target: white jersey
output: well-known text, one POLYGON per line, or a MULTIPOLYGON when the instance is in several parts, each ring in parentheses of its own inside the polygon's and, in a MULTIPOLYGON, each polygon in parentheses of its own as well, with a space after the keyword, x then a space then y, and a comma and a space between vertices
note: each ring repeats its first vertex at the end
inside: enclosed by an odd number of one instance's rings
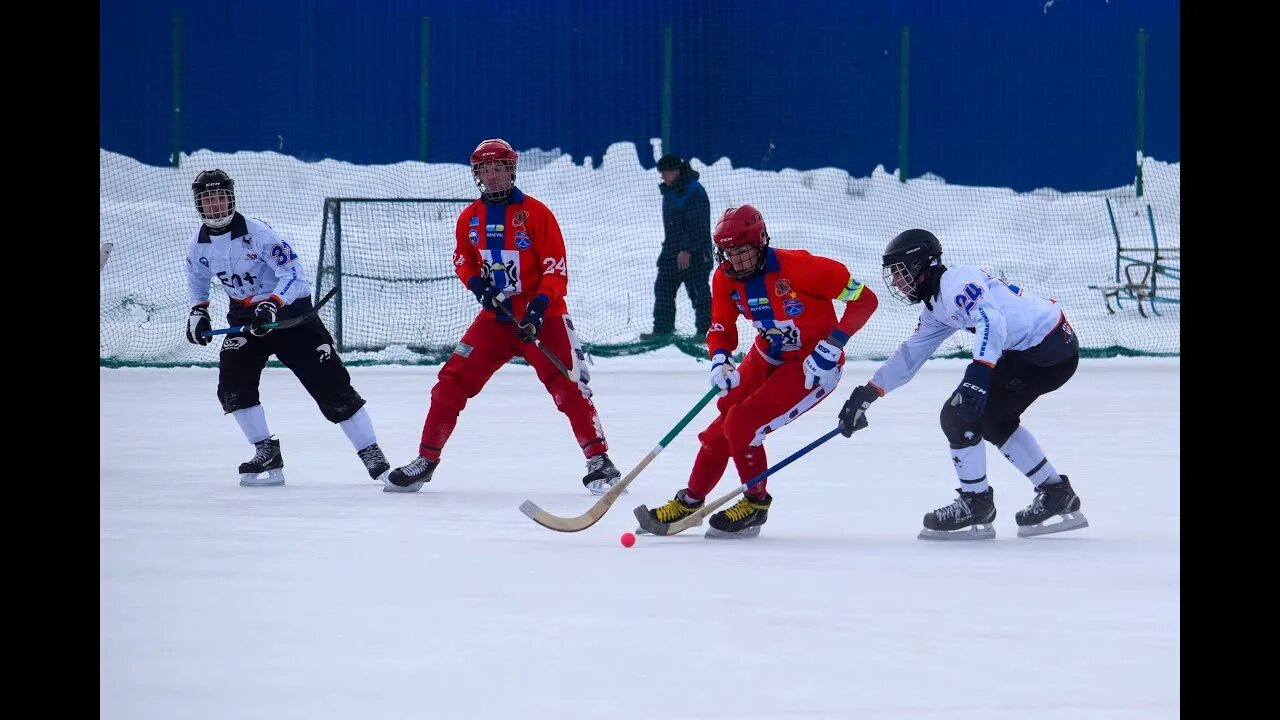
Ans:
POLYGON ((926 306, 922 309, 917 329, 875 373, 871 382, 886 393, 909 382, 936 349, 957 330, 964 329, 974 333, 973 359, 994 366, 1005 350, 1027 350, 1039 344, 1065 319, 1057 302, 1025 291, 1017 286, 992 277, 978 267, 959 265, 947 268, 940 279, 938 296, 931 310, 926 306))
POLYGON ((300 298, 309 297, 310 289, 297 254, 286 240, 261 221, 236 213, 231 223, 219 231, 212 231, 202 224, 191 241, 186 255, 186 272, 190 306, 207 303, 209 299, 211 280, 217 277, 230 299, 232 308, 249 308, 274 296, 283 307, 300 298))

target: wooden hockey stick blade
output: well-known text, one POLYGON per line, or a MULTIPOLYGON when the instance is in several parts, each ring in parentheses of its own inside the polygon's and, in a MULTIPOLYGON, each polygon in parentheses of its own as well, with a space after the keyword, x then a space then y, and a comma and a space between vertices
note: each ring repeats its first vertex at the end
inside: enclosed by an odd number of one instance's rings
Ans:
POLYGON ((588 528, 597 522, 608 511, 629 485, 640 473, 692 420, 707 404, 719 394, 719 389, 712 386, 671 430, 660 440, 658 445, 646 455, 639 464, 598 500, 582 515, 566 518, 557 516, 547 512, 531 501, 527 500, 521 504, 520 510, 533 521, 549 529, 564 532, 577 532, 588 528))
POLYGON ((578 532, 589 528, 601 519, 623 493, 628 485, 639 475, 663 448, 659 446, 649 452, 636 467, 631 470, 624 478, 611 488, 584 513, 576 517, 566 518, 560 517, 547 512, 530 500, 524 501, 520 507, 521 512, 540 525, 549 529, 561 532, 578 532))
MULTIPOLYGON (((271 329, 288 329, 306 322, 316 315, 319 311, 338 291, 338 287, 334 286, 318 303, 301 315, 283 321, 271 323, 264 323, 260 328, 271 329)), ((206 337, 224 334, 230 334, 248 331, 253 325, 242 325, 216 329, 202 333, 206 337)))

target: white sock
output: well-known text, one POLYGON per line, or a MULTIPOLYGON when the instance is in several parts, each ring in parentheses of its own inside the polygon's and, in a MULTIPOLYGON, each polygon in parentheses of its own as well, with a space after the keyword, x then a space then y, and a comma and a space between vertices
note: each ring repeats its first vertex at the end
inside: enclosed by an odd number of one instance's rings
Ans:
POLYGON ((1012 465, 1029 478, 1036 487, 1047 482, 1053 483, 1061 480, 1056 470, 1047 458, 1030 431, 1023 426, 1019 426, 1012 436, 999 449, 1012 465))
POLYGON ((356 451, 363 450, 377 441, 372 422, 363 405, 356 413, 346 420, 342 421, 339 425, 356 451))
POLYGON ((257 443, 270 437, 263 406, 259 404, 254 406, 238 410, 232 413, 247 441, 251 443, 257 443))
POLYGON ((986 475, 985 446, 981 443, 968 447, 959 449, 951 448, 951 454, 954 468, 961 483, 961 491, 983 493, 989 488, 986 475))

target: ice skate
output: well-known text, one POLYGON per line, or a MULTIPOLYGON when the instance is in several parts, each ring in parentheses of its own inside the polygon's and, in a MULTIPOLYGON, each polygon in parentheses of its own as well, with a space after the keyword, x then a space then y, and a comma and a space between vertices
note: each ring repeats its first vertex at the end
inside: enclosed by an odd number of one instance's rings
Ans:
MULTIPOLYGON (((657 522, 668 524, 678 521, 694 513, 703 506, 704 500, 692 501, 687 498, 687 489, 681 489, 676 493, 675 497, 664 505, 649 511, 650 517, 657 522)), ((634 534, 650 534, 642 528, 637 528, 634 534)), ((695 526, 702 525, 701 520, 695 526)))
POLYGON ((1036 495, 1029 507, 1016 513, 1015 518, 1018 528, 1018 537, 1030 537, 1061 532, 1088 527, 1087 518, 1080 512, 1081 502, 1071 486, 1066 475, 1062 475, 1060 482, 1054 483, 1045 482, 1036 488, 1036 495), (1061 521, 1053 522, 1058 517, 1061 521))
POLYGON ((383 453, 376 442, 367 447, 358 451, 358 455, 363 463, 371 479, 385 483, 384 475, 390 470, 390 466, 383 453))
POLYGON ((945 540, 970 540, 993 539, 996 535, 993 523, 996 517, 993 488, 988 487, 987 491, 981 493, 967 492, 958 488, 959 497, 951 504, 924 515, 923 520, 923 528, 918 535, 918 539, 945 540))
POLYGON ((250 460, 239 465, 240 480, 239 485, 245 487, 281 486, 285 484, 285 478, 283 474, 283 460, 280 448, 280 440, 273 438, 268 438, 253 444, 255 448, 255 456, 250 460))
POLYGON ((744 493, 736 504, 711 516, 709 522, 710 527, 703 536, 709 538, 732 539, 752 538, 759 535, 761 526, 767 521, 768 511, 771 505, 772 497, 767 493, 761 498, 744 493))
MULTIPOLYGON (((588 473, 583 479, 583 485, 594 495, 603 495, 621 480, 621 473, 612 462, 606 453, 602 453, 587 460, 588 473)), ((623 490, 622 494, 627 494, 629 491, 623 490)))
POLYGON ((383 487, 383 492, 404 493, 418 492, 426 482, 429 482, 439 461, 432 461, 420 456, 407 465, 394 469, 388 474, 383 487))

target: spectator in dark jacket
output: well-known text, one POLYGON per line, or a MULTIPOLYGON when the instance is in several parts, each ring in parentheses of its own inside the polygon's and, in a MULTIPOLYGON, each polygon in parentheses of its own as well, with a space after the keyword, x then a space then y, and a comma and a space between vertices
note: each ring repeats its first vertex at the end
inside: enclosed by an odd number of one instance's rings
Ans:
POLYGON ((663 180, 659 187, 662 197, 665 238, 657 263, 658 271, 655 286, 654 321, 653 332, 641 334, 640 340, 660 339, 674 334, 676 309, 675 297, 682 283, 694 308, 696 333, 704 337, 710 326, 711 309, 709 278, 713 265, 710 208, 707 192, 698 181, 699 174, 677 155, 667 154, 658 161, 658 169, 663 180))

